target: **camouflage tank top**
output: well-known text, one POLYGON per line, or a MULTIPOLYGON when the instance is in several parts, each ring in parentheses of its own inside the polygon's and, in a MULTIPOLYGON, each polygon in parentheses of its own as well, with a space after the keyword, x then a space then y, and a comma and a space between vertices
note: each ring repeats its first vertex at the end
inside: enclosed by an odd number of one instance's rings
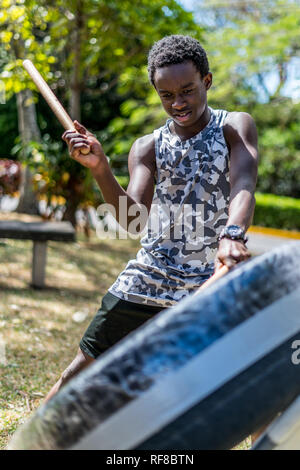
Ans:
POLYGON ((230 190, 229 177, 229 154, 223 132, 224 120, 228 112, 209 108, 211 113, 210 121, 203 130, 191 138, 183 141, 170 130, 171 119, 162 127, 154 131, 156 162, 156 186, 144 236, 141 240, 141 247, 135 259, 129 261, 126 267, 109 290, 115 296, 133 302, 166 307, 173 305, 183 298, 192 293, 211 275, 214 269, 214 261, 218 246, 218 236, 227 222, 230 190))

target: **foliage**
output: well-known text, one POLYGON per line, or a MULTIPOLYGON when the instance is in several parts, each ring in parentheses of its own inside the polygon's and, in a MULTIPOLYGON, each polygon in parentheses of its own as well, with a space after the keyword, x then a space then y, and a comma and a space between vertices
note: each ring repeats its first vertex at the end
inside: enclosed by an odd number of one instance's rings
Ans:
POLYGON ((298 63, 300 55, 300 6, 298 0, 270 0, 265 2, 236 0, 210 2, 198 2, 198 17, 201 24, 206 25, 206 17, 211 19, 205 36, 207 49, 214 78, 213 85, 209 93, 209 102, 212 107, 223 108, 232 111, 247 111, 253 115, 258 128, 260 160, 258 186, 260 191, 296 197, 300 198, 300 142, 299 137, 300 103, 293 100, 292 90, 288 89, 291 64, 298 63))
POLYGON ((17 110, 16 105, 16 101, 14 96, 5 103, 0 103, 0 137, 1 141, 0 154, 0 158, 6 158, 11 156, 11 150, 14 145, 16 136, 18 135, 17 110))
POLYGON ((124 176, 116 176, 116 178, 121 187, 125 189, 126 190, 128 186, 129 182, 129 176, 128 176, 122 175, 124 176))
POLYGON ((119 93, 125 97, 130 96, 124 100, 120 107, 120 112, 118 116, 110 122, 106 129, 99 133, 99 137, 107 154, 111 160, 111 165, 117 175, 128 175, 127 160, 129 151, 135 139, 143 135, 151 133, 154 129, 162 124, 167 117, 161 105, 157 93, 149 83, 148 79, 146 66, 141 68, 138 80, 136 78, 136 71, 132 68, 127 68, 121 76, 119 82, 119 93), (130 87, 133 92, 129 95, 130 87))
MULTIPOLYGON (((201 29, 194 22, 192 14, 187 12, 173 0, 142 0, 134 5, 126 0, 114 0, 110 2, 103 0, 60 0, 53 2, 46 0, 0 0, 2 9, 0 16, 0 40, 3 45, 0 54, 0 77, 5 83, 7 99, 25 87, 36 89, 21 66, 21 59, 25 57, 32 59, 35 64, 62 102, 70 104, 75 95, 81 95, 83 122, 88 128, 102 136, 102 132, 120 113, 120 103, 129 100, 141 102, 148 96, 150 85, 145 82, 145 75, 142 71, 146 61, 147 53, 153 42, 164 35, 176 32, 183 32, 193 34, 201 29), (130 86, 126 85, 126 74, 129 74, 130 86)), ((49 197, 58 193, 67 198, 67 203, 75 199, 78 204, 97 199, 90 197, 92 189, 89 173, 70 166, 68 157, 61 154, 62 148, 58 143, 55 153, 52 147, 53 142, 44 137, 40 146, 32 143, 25 151, 26 161, 37 171, 35 150, 48 156, 53 165, 36 174, 35 179, 39 178, 39 192, 44 191, 49 197), (67 173, 70 181, 76 178, 80 172, 80 178, 67 195, 61 181, 67 173)), ((124 159, 126 152, 137 132, 143 132, 144 119, 138 119, 137 113, 132 115, 134 129, 130 129, 124 142, 124 132, 113 136, 119 151, 113 153, 111 160, 114 170, 122 174, 127 174, 127 165, 124 159), (114 155, 123 157, 118 161, 114 162, 114 155)), ((43 99, 39 99, 38 108, 38 119, 43 133, 51 135, 51 139, 60 139, 61 130, 50 113, 43 104, 43 99)), ((104 139, 104 145, 111 148, 110 139, 104 139)), ((149 110, 145 106, 138 111, 141 117, 143 109, 149 110)), ((112 127, 105 132, 110 137, 112 127)))
MULTIPOLYGON (((115 73, 120 74, 125 66, 132 65, 138 71, 141 64, 145 62, 145 54, 153 41, 164 35, 169 34, 179 25, 181 30, 192 33, 197 29, 191 13, 187 12, 173 0, 142 0, 135 4, 127 0, 115 0, 108 2, 104 0, 59 0, 54 3, 45 0, 43 5, 48 7, 50 21, 49 28, 49 43, 56 46, 56 55, 64 54, 64 61, 60 61, 59 65, 64 72, 64 77, 69 77, 67 72, 72 70, 75 51, 70 43, 70 39, 73 35, 74 31, 79 28, 84 41, 81 52, 81 76, 83 73, 90 79, 110 77, 115 73), (76 23, 76 16, 80 12, 80 24, 76 23)), ((110 82, 105 84, 110 87, 110 82)), ((103 92, 103 88, 99 93, 103 92)))
POLYGON ((69 157, 69 155, 62 141, 56 141, 52 140, 49 134, 45 134, 41 142, 30 142, 25 148, 20 142, 15 145, 12 152, 20 155, 21 148, 24 160, 29 162, 29 166, 33 173, 34 188, 39 199, 46 202, 47 212, 48 216, 53 215, 59 211, 64 212, 65 205, 68 199, 72 197, 75 191, 79 198, 78 207, 84 207, 90 205, 96 206, 103 200, 99 189, 87 169, 69 157))
POLYGON ((18 191, 20 183, 21 177, 21 167, 20 163, 12 160, 6 159, 0 159, 0 197, 5 194, 12 195, 18 191))
POLYGON ((253 224, 260 226, 277 228, 291 230, 296 230, 300 231, 300 199, 278 196, 271 194, 266 194, 256 193, 256 205, 253 224))
POLYGON ((281 195, 288 195, 296 198, 300 198, 300 103, 294 103, 289 99, 282 99, 280 102, 276 101, 268 105, 258 104, 255 108, 253 114, 257 124, 259 133, 259 141, 260 159, 258 183, 257 187, 259 191, 281 195))
POLYGON ((47 9, 34 0, 0 0, 0 41, 1 45, 0 62, 0 79, 4 82, 6 97, 7 100, 16 93, 28 87, 35 90, 35 87, 29 79, 22 67, 22 59, 26 58, 33 58, 37 68, 41 70, 44 76, 48 77, 50 72, 50 64, 55 63, 55 58, 52 54, 54 51, 45 39, 47 26, 47 9))
POLYGON ((165 35, 180 32, 188 34, 199 35, 202 30, 194 21, 192 14, 186 11, 173 0, 143 0, 134 5, 127 1, 119 0, 109 2, 99 1, 73 2, 69 1, 60 3, 57 20, 50 25, 51 41, 56 44, 57 54, 69 52, 67 60, 60 60, 56 67, 60 67, 60 73, 66 78, 67 90, 72 86, 72 67, 75 51, 70 49, 70 33, 76 20, 76 8, 81 10, 81 36, 84 40, 80 56, 80 77, 86 76, 88 80, 81 80, 82 97, 90 100, 90 110, 94 101, 94 113, 82 108, 85 125, 90 126, 100 139, 106 152, 110 157, 112 167, 116 174, 123 175, 128 174, 127 161, 129 149, 137 136, 152 130, 159 120, 157 112, 157 100, 153 103, 154 94, 148 81, 146 70, 147 53, 154 42, 165 35), (112 102, 112 106, 104 106, 108 102, 112 102), (61 11, 70 12, 61 16, 61 11))
POLYGON ((242 0, 228 0, 228 2, 215 2, 206 2, 205 13, 211 12, 214 16, 214 21, 207 34, 207 41, 206 48, 210 58, 211 68, 214 73, 214 84, 211 100, 221 106, 231 104, 235 106, 255 105, 258 101, 267 103, 281 96, 288 77, 287 69, 292 59, 299 56, 300 52, 299 34, 300 8, 298 0, 270 0, 266 2, 252 1, 247 3, 242 0), (269 84, 273 74, 273 85, 269 84))
MULTIPOLYGON (((154 41, 167 34, 179 33, 190 34, 200 40, 207 51, 214 78, 213 86, 209 93, 209 105, 234 111, 241 110, 251 112, 258 127, 260 160, 258 184, 259 191, 300 197, 300 145, 299 141, 300 105, 288 96, 289 66, 300 54, 299 27, 300 21, 300 5, 296 0, 271 0, 267 2, 235 0, 211 2, 199 1, 196 10, 197 25, 192 14, 187 12, 173 0, 143 0, 134 5, 127 1, 115 0, 58 0, 54 3, 47 0, 0 0, 0 79, 5 83, 7 104, 0 107, 0 133, 3 143, 0 155, 8 157, 17 129, 16 109, 13 95, 25 87, 36 89, 21 66, 21 58, 30 57, 66 107, 75 91, 74 76, 74 64, 79 56, 78 83, 83 123, 99 137, 110 160, 114 173, 124 179, 128 177, 127 158, 130 147, 137 137, 151 132, 165 121, 166 117, 156 93, 147 80, 146 55, 154 41)), ((35 178, 39 193, 50 197, 60 195, 67 200, 75 195, 81 203, 96 201, 101 197, 99 190, 92 198, 95 188, 88 172, 69 160, 64 147, 59 143, 62 129, 43 100, 36 94, 39 127, 44 135, 40 148, 37 144, 31 147, 46 156, 42 173, 32 153, 26 151, 27 160, 37 174, 35 178), (71 190, 64 181, 67 173, 71 180, 80 174, 80 182, 71 190)))

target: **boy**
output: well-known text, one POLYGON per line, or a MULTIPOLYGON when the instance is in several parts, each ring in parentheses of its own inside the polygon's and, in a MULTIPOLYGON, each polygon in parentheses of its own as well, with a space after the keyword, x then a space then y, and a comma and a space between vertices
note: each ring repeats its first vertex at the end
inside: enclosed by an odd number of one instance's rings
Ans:
MULTIPOLYGON (((163 127, 135 141, 130 151, 128 162, 130 181, 126 192, 122 189, 112 174, 100 143, 82 125, 75 121, 77 132, 67 131, 62 135, 68 146, 71 157, 90 169, 102 192, 105 201, 114 207, 119 221, 125 217, 120 210, 120 197, 125 198, 128 210, 135 208, 149 212, 148 231, 141 241, 142 246, 135 259, 130 261, 103 299, 101 307, 82 338, 77 355, 47 396, 47 401, 72 377, 92 362, 104 351, 161 310, 172 305, 193 292, 217 269, 225 263, 230 269, 237 263, 249 258, 245 234, 251 222, 255 204, 254 194, 257 174, 257 134, 253 119, 246 113, 212 110, 207 103, 207 92, 211 87, 212 79, 206 54, 198 41, 188 36, 176 35, 166 37, 154 44, 148 56, 149 77, 161 100, 162 105, 170 118, 163 127), (79 150, 84 147, 90 149, 89 155, 82 155, 79 150)), ((129 229, 133 217, 126 216, 125 228, 129 229)))

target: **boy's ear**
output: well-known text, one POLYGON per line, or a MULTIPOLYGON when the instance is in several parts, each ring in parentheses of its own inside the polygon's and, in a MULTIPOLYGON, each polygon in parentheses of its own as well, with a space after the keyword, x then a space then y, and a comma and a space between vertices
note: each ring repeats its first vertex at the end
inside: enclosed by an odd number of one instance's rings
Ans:
POLYGON ((211 87, 212 83, 212 73, 209 72, 203 79, 203 82, 205 86, 206 90, 207 90, 211 87))

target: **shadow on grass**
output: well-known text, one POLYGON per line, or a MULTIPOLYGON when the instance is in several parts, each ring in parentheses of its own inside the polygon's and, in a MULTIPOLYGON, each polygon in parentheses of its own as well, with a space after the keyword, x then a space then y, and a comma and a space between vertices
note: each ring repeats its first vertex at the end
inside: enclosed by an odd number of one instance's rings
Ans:
POLYGON ((48 242, 45 287, 41 289, 37 289, 30 285, 31 279, 31 268, 32 246, 31 241, 11 244, 0 248, 0 264, 9 266, 7 270, 0 270, 0 290, 4 290, 8 294, 12 294, 39 297, 39 291, 43 299, 43 294, 72 296, 90 299, 104 291, 114 282, 119 274, 125 267, 129 259, 134 258, 139 248, 139 242, 135 240, 111 240, 105 241, 96 239, 95 241, 80 241, 80 245, 71 243, 48 242), (79 279, 82 273, 85 279, 79 279))
POLYGON ((125 255, 123 254, 129 253, 129 252, 133 254, 140 248, 139 241, 137 240, 130 240, 132 239, 125 240, 126 246, 120 246, 121 243, 122 245, 122 240, 117 239, 118 244, 117 246, 113 244, 113 240, 110 240, 110 242, 101 241, 93 242, 84 242, 84 247, 87 249, 95 250, 100 251, 106 251, 108 250, 116 254, 119 254, 121 257, 125 255))
POLYGON ((107 283, 107 278, 110 278, 113 283, 117 276, 125 267, 129 259, 134 258, 138 250, 138 246, 136 245, 132 247, 125 246, 124 248, 119 247, 114 247, 110 244, 100 243, 95 244, 85 244, 82 250, 74 252, 74 248, 66 246, 50 246, 55 250, 56 255, 67 258, 69 262, 75 265, 94 285, 98 287, 102 282, 107 283), (97 262, 96 256, 101 256, 101 259, 97 262))
POLYGON ((20 259, 27 264, 30 259, 31 261, 32 253, 32 242, 23 240, 18 240, 16 244, 14 241, 13 245, 8 243, 0 243, 0 263, 20 263, 20 259))
MULTIPOLYGON (((47 286, 47 284, 44 288, 22 287, 11 287, 7 284, 0 282, 0 292, 3 288, 6 294, 11 294, 22 297, 38 297, 40 293, 41 299, 44 295, 42 294, 54 294, 54 297, 63 295, 70 298, 78 297, 82 298, 91 299, 95 298, 95 291, 81 289, 79 288, 58 287, 52 286, 47 286)), ((97 291, 97 295, 105 292, 105 288, 100 285, 97 291)))

